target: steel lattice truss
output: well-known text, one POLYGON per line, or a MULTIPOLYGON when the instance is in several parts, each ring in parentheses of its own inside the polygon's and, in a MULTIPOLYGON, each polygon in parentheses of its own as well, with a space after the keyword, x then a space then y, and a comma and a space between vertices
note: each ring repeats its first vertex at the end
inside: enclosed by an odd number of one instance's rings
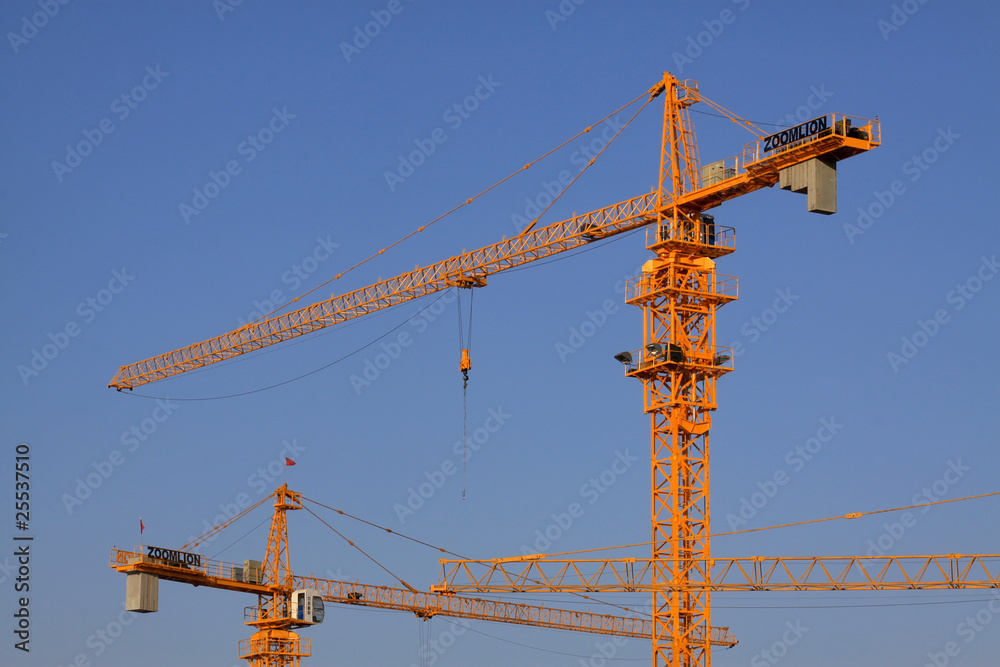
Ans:
MULTIPOLYGON (((755 591, 904 590, 977 589, 1000 588, 1000 554, 967 556, 951 554, 883 557, 773 557, 713 558, 701 565, 711 565, 709 580, 689 583, 689 588, 717 591, 755 591)), ((538 591, 620 592, 651 591, 663 586, 651 582, 653 559, 635 558, 611 560, 559 559, 540 556, 532 560, 521 561, 512 559, 505 562, 442 560, 442 575, 435 591, 500 593, 538 591)))

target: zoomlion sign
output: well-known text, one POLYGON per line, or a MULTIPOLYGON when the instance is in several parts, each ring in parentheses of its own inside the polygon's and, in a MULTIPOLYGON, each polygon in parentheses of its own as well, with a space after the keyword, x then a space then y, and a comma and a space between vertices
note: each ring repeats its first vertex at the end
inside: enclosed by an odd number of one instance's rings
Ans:
POLYGON ((167 561, 169 565, 188 566, 201 567, 201 555, 151 546, 147 546, 147 556, 152 558, 161 559, 167 561))
POLYGON ((824 116, 819 118, 808 121, 799 125, 765 137, 763 150, 766 152, 780 148, 790 143, 802 140, 829 128, 828 116, 824 116))

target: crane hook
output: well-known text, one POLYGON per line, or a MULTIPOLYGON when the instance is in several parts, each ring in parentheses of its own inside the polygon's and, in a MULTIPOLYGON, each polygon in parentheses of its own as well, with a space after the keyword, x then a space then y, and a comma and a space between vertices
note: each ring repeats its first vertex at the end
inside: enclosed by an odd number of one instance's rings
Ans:
POLYGON ((463 374, 464 378, 464 386, 467 386, 468 380, 468 373, 471 368, 471 361, 468 347, 461 350, 460 370, 463 374))

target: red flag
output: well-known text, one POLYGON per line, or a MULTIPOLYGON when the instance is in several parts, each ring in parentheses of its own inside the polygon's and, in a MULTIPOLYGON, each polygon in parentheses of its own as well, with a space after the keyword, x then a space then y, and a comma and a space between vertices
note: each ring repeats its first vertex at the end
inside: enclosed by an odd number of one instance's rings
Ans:
POLYGON ((286 456, 285 461, 285 465, 288 466, 293 466, 297 464, 292 460, 286 456))
POLYGON ((141 518, 140 516, 140 534, 142 534, 144 530, 145 527, 141 518))

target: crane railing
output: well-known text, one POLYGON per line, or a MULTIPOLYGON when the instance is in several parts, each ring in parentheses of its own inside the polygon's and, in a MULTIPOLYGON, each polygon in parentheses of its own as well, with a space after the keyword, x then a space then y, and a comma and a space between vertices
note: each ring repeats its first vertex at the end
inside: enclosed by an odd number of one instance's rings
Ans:
POLYGON ((639 302, 643 300, 666 294, 681 297, 687 297, 696 296, 700 298, 715 297, 721 302, 728 302, 738 299, 738 281, 736 277, 728 275, 716 273, 712 275, 714 279, 703 286, 683 284, 671 285, 654 289, 650 286, 654 283, 645 274, 626 281, 625 296, 627 303, 639 302))
MULTIPOLYGON (((1000 587, 1000 554, 855 557, 779 557, 711 558, 709 580, 704 582, 691 581, 688 588, 718 591, 982 589, 1000 587)), ((637 558, 610 560, 576 560, 554 559, 540 555, 517 559, 500 559, 493 561, 442 560, 441 580, 431 590, 439 593, 486 592, 492 593, 552 591, 601 592, 627 592, 663 590, 669 585, 649 583, 653 560, 637 558)))
POLYGON ((881 144, 880 122, 876 119, 868 119, 836 113, 829 113, 748 143, 741 153, 701 166, 699 188, 709 188, 750 173, 759 172, 766 167, 770 170, 801 163, 803 151, 824 153, 844 148, 860 152, 881 144))
POLYGON ((652 249, 662 246, 684 250, 686 245, 688 250, 696 245, 706 251, 706 254, 716 257, 733 252, 735 248, 735 230, 731 227, 721 226, 705 222, 693 223, 686 220, 678 220, 666 219, 660 225, 646 229, 646 247, 652 249))
POLYGON ((175 568, 181 572, 193 575, 197 574, 208 576, 242 581, 242 575, 243 567, 236 564, 210 559, 200 555, 145 546, 137 546, 134 551, 127 551, 115 548, 111 552, 111 567, 118 568, 143 564, 175 568), (142 553, 143 549, 147 549, 147 553, 142 553))
POLYGON ((838 161, 881 145, 881 129, 879 119, 869 119, 837 113, 830 113, 823 116, 748 143, 741 153, 701 166, 699 188, 692 193, 687 194, 678 199, 678 204, 682 205, 692 198, 699 200, 701 210, 709 209, 737 196, 776 183, 781 170, 817 157, 827 157, 838 161), (805 130, 794 132, 805 125, 805 130))
POLYGON ((167 550, 156 550, 148 546, 137 546, 134 551, 127 551, 115 548, 111 550, 110 566, 120 572, 144 572, 155 574, 161 578, 186 583, 193 583, 248 592, 265 593, 271 589, 259 576, 246 572, 244 566, 210 559, 199 555, 167 550))
POLYGON ((723 346, 706 346, 700 350, 686 350, 677 345, 665 344, 653 349, 647 347, 629 352, 630 359, 624 363, 626 374, 631 375, 643 372, 651 372, 664 368, 686 368, 718 375, 733 370, 734 348, 723 346))

